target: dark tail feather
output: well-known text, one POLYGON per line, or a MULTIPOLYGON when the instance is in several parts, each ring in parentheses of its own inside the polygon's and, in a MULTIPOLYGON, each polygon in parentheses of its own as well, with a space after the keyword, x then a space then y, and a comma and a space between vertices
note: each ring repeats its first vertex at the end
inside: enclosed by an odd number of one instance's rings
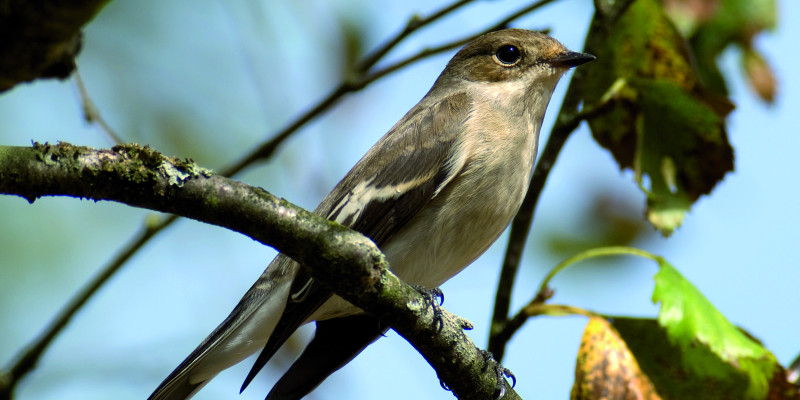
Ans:
POLYGON ((388 330, 388 326, 380 323, 378 319, 368 315, 359 315, 317 322, 315 336, 300 356, 275 385, 267 396, 265 400, 299 400, 314 389, 331 374, 345 365, 370 344, 379 338, 388 330))
POLYGON ((315 280, 307 275, 306 271, 301 269, 292 284, 289 300, 276 326, 243 383, 239 393, 244 391, 254 378, 290 336, 308 317, 332 296, 332 292, 324 288, 315 280), (295 294, 304 293, 299 300, 292 300, 295 294))

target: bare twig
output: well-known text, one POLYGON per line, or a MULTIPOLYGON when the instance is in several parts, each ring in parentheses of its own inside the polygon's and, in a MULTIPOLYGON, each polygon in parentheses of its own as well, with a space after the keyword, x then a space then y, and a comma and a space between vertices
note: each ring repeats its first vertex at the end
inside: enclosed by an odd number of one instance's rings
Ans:
POLYGON ((462 46, 470 41, 480 34, 476 35, 471 35, 466 38, 460 39, 438 46, 424 49, 413 55, 373 72, 360 81, 354 84, 361 88, 383 77, 399 70, 415 62, 431 56, 451 50, 462 46))
POLYGON ((505 18, 498 22, 485 31, 492 31, 502 29, 507 27, 510 23, 519 18, 531 12, 556 0, 538 0, 510 14, 505 18))
POLYGON ((520 314, 524 314, 528 317, 533 317, 541 315, 554 316, 567 316, 580 315, 592 318, 592 317, 599 318, 607 318, 603 315, 583 308, 570 305, 556 304, 531 303, 520 311, 520 314))
POLYGON ((83 113, 86 121, 90 123, 96 123, 107 136, 111 139, 114 144, 121 144, 125 142, 103 118, 90 96, 86 88, 77 68, 76 68, 73 74, 76 86, 78 90, 81 101, 83 113))
POLYGON ((355 65, 354 72, 364 75, 393 48, 412 33, 433 22, 440 19, 473 1, 474 0, 460 0, 446 6, 427 17, 421 18, 415 15, 410 18, 405 27, 401 32, 388 40, 381 46, 355 65))
MULTIPOLYGON (((504 323, 499 330, 492 333, 496 343, 506 343, 513 335, 529 318, 541 315, 558 315, 577 314, 589 316, 597 315, 575 307, 559 305, 549 305, 544 303, 553 296, 554 291, 550 286, 551 280, 559 273, 569 267, 589 258, 625 255, 633 255, 649 259, 660 263, 664 260, 656 255, 640 249, 624 246, 609 246, 590 249, 575 255, 564 260, 551 269, 541 282, 539 289, 533 299, 520 311, 512 318, 504 323)), ((608 106, 604 104, 581 113, 586 118, 596 114, 608 106)))
MULTIPOLYGON (((529 188, 520 210, 512 223, 505 257, 503 262, 496 295, 488 348, 495 356, 497 360, 502 360, 507 342, 522 322, 516 317, 509 321, 510 301, 515 280, 538 201, 549 174, 560 152, 570 135, 584 119, 590 118, 596 114, 604 112, 609 103, 587 106, 581 111, 577 111, 583 97, 583 80, 591 65, 576 70, 567 90, 563 103, 549 137, 534 170, 529 188)), ((602 46, 608 31, 609 18, 619 18, 633 1, 623 0, 615 2, 613 10, 598 10, 591 23, 583 51, 596 54, 602 46)))
MULTIPOLYGON (((340 83, 331 93, 276 134, 268 141, 227 168, 223 170, 223 175, 228 176, 234 175, 258 160, 269 158, 279 146, 290 136, 300 128, 313 119, 325 112, 341 98, 348 93, 359 90, 375 80, 397 69, 394 69, 383 73, 371 80, 366 79, 369 70, 392 49, 404 39, 417 30, 441 18, 467 4, 473 0, 459 0, 442 8, 425 18, 414 16, 410 19, 403 30, 391 38, 383 45, 355 65, 354 71, 350 74, 349 78, 340 83)), ((417 57, 412 62, 436 53, 432 53, 422 57, 414 56, 408 58, 417 57)))
POLYGON ((398 70, 408 65, 425 58, 460 47, 471 41, 477 37, 483 34, 505 28, 510 23, 514 20, 556 0, 539 0, 514 12, 502 20, 487 28, 477 33, 472 34, 460 39, 455 40, 439 46, 424 49, 417 53, 393 64, 371 73, 358 83, 354 83, 359 89, 368 84, 382 77, 398 70))
POLYGON ((368 84, 405 66, 422 59, 455 48, 484 33, 500 29, 506 26, 514 20, 543 6, 556 0, 539 0, 511 14, 492 26, 477 33, 434 48, 422 51, 390 66, 368 74, 369 69, 379 61, 378 55, 383 56, 387 53, 402 40, 416 30, 434 21, 434 17, 438 19, 468 3, 469 1, 461 0, 436 12, 429 17, 420 19, 416 17, 411 18, 405 29, 387 42, 386 44, 358 63, 353 74, 346 80, 342 82, 326 97, 279 132, 270 140, 266 142, 228 168, 223 170, 223 175, 231 177, 256 161, 270 157, 279 146, 290 136, 301 127, 326 111, 342 97, 348 93, 362 89, 368 84))
MULTIPOLYGON (((578 126, 582 120, 589 119, 607 110, 617 99, 612 95, 601 104, 585 105, 582 110, 578 110, 583 98, 583 82, 591 65, 576 70, 568 88, 551 133, 534 169, 528 191, 522 205, 511 226, 509 238, 496 293, 495 305, 491 325, 488 350, 500 361, 504 355, 506 343, 526 319, 518 315, 509 321, 510 301, 515 280, 538 201, 549 174, 560 152, 570 135, 578 126)), ((590 25, 583 51, 596 55, 602 47, 608 32, 609 18, 619 18, 631 4, 632 0, 622 0, 614 3, 614 10, 605 10, 606 14, 597 12, 590 25)))

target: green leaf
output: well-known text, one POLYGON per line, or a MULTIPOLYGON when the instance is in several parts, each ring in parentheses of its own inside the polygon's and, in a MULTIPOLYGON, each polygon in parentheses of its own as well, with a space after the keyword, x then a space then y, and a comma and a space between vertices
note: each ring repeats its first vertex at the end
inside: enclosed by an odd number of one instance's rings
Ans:
POLYGON ((703 194, 707 194, 724 175, 733 168, 733 152, 727 141, 723 120, 707 106, 686 92, 673 82, 666 80, 638 79, 631 80, 630 85, 638 95, 636 103, 639 113, 635 129, 638 147, 633 160, 634 176, 647 196, 647 218, 663 232, 668 233, 678 227, 693 202, 703 194), (644 182, 644 176, 649 177, 649 188, 644 182))
POLYGON ((759 399, 765 397, 777 364, 775 357, 766 349, 729 322, 705 297, 702 293, 680 274, 677 270, 664 260, 659 260, 660 269, 654 278, 656 283, 652 298, 654 303, 661 303, 658 322, 666 330, 671 344, 680 348, 684 368, 698 375, 716 379, 724 378, 731 374, 727 370, 731 365, 748 376, 748 382, 746 391, 747 398, 759 399))

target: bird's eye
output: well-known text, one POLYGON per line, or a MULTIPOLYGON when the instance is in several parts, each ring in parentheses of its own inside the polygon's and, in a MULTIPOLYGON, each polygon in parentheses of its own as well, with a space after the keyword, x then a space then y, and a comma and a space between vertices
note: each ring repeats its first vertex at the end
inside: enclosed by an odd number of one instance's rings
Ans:
POLYGON ((495 54, 495 56, 499 62, 505 65, 512 65, 519 61, 521 57, 521 53, 518 47, 513 45, 504 45, 499 48, 495 54))

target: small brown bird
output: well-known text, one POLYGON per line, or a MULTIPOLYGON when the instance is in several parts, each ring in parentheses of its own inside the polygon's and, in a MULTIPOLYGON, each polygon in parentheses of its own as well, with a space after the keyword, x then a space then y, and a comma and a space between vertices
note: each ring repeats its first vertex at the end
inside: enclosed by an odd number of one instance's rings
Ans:
MULTIPOLYGON (((514 28, 485 34, 462 48, 450 61, 426 96, 383 136, 321 202, 314 212, 358 231, 372 239, 385 254, 393 272, 410 284, 434 289, 469 265, 497 239, 517 212, 527 190, 543 118, 555 86, 566 70, 595 59, 591 55, 569 51, 561 43, 544 34, 514 28)), ((242 390, 299 326, 316 320, 316 334, 304 352, 270 391, 267 400, 300 399, 381 336, 389 327, 324 288, 287 256, 278 255, 230 314, 156 389, 150 400, 188 399, 220 372, 263 348, 242 390)))

